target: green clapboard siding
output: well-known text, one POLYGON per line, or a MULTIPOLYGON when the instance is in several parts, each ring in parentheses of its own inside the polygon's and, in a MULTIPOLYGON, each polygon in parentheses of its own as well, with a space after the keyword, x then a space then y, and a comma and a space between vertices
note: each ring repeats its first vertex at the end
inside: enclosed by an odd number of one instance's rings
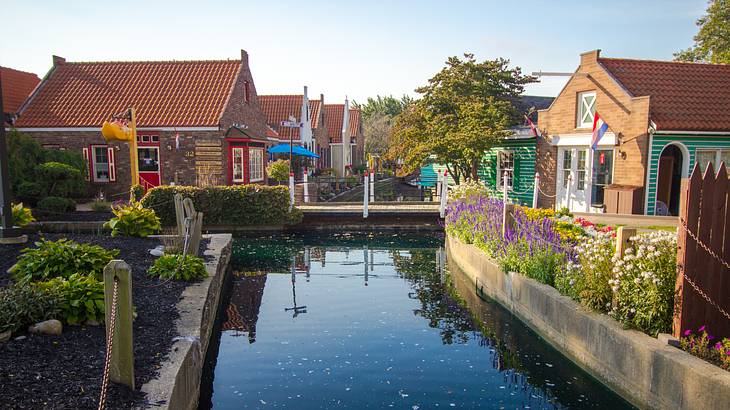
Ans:
POLYGON ((528 139, 514 139, 504 140, 502 143, 486 152, 480 169, 478 174, 480 179, 486 183, 495 196, 501 196, 502 192, 497 192, 496 176, 497 162, 497 152, 501 150, 509 150, 514 152, 515 163, 514 182, 513 191, 508 192, 508 197, 514 202, 519 204, 531 206, 533 198, 534 178, 535 173, 536 139, 530 138, 528 139))
POLYGON ((650 215, 654 215, 655 211, 655 207, 658 171, 659 158, 664 147, 670 143, 677 142, 683 144, 689 152, 689 167, 690 173, 695 164, 695 154, 697 149, 721 149, 730 148, 730 134, 726 136, 711 137, 701 136, 666 135, 654 134, 652 141, 650 153, 649 174, 647 189, 647 205, 646 214, 650 215))
MULTIPOLYGON (((514 190, 508 193, 509 198, 516 203, 529 206, 532 204, 535 168, 536 144, 536 138, 528 139, 514 139, 506 140, 485 153, 481 167, 478 172, 479 179, 485 182, 492 195, 501 197, 502 193, 496 189, 496 158, 498 150, 509 150, 515 153, 515 183, 514 190)), ((437 172, 443 173, 446 169, 445 165, 432 163, 421 167, 421 185, 428 187, 434 187, 437 180, 437 172)), ((449 175, 449 185, 454 185, 454 181, 449 175)))

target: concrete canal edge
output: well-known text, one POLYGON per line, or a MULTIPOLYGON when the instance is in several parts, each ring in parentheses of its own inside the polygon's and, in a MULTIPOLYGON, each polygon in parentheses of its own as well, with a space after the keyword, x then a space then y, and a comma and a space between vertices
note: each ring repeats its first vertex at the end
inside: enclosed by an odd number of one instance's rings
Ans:
POLYGON ((167 360, 163 362, 157 377, 142 386, 141 391, 146 394, 146 399, 149 404, 146 408, 165 409, 197 409, 200 390, 201 377, 205 359, 217 314, 222 288, 229 270, 232 248, 232 234, 227 234, 203 235, 211 240, 204 255, 213 258, 205 263, 209 277, 186 288, 177 305, 180 316, 175 324, 177 332, 180 336, 174 341, 167 360))
POLYGON ((503 305, 548 342, 585 370, 639 408, 662 409, 724 409, 730 402, 730 373, 659 340, 637 331, 623 329, 621 325, 608 316, 590 311, 568 297, 561 295, 552 287, 515 273, 505 273, 483 252, 473 245, 465 244, 447 235, 446 242, 449 257, 483 292, 503 305))

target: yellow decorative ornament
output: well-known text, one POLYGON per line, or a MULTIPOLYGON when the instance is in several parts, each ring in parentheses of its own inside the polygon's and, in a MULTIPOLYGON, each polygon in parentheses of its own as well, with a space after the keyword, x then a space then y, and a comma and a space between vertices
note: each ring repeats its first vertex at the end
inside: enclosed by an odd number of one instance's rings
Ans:
POLYGON ((131 129, 125 125, 124 125, 119 122, 112 122, 104 121, 101 131, 102 135, 107 142, 112 141, 131 141, 133 133, 131 129))

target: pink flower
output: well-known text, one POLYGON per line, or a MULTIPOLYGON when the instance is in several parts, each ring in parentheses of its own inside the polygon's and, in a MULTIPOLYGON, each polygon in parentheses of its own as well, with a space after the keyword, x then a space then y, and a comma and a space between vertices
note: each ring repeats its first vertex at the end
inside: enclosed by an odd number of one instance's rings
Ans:
POLYGON ((690 329, 686 329, 688 330, 685 330, 684 335, 687 336, 691 335, 692 331, 690 329))
POLYGON ((705 331, 706 326, 705 325, 701 326, 698 330, 698 332, 701 332, 705 331))
POLYGON ((722 349, 722 345, 721 342, 717 342, 714 347, 715 347, 716 350, 720 350, 722 349))

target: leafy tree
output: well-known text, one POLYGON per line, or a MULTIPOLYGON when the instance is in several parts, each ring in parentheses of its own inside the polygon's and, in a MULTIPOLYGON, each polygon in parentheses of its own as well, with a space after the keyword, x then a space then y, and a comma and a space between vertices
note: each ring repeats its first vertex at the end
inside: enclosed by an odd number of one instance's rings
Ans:
POLYGON ((405 95, 400 99, 390 96, 381 96, 379 95, 374 98, 370 97, 365 104, 353 103, 361 111, 363 119, 363 131, 365 139, 365 151, 369 153, 382 155, 388 151, 391 130, 394 118, 413 102, 412 98, 405 95))
POLYGON ((382 96, 378 95, 374 98, 370 96, 365 104, 354 103, 355 107, 359 108, 364 119, 367 119, 378 114, 386 115, 390 117, 394 117, 401 113, 403 109, 413 102, 412 98, 406 95, 404 95, 400 100, 392 96, 382 96))
POLYGON ((389 157, 402 159, 408 171, 419 167, 430 155, 434 155, 437 162, 447 164, 450 173, 457 183, 463 178, 469 176, 477 180, 477 171, 482 161, 483 153, 509 134, 508 127, 521 121, 520 114, 511 103, 524 91, 524 85, 535 81, 534 77, 523 75, 519 67, 509 69, 509 60, 503 59, 477 61, 472 54, 464 54, 464 58, 450 57, 446 62, 446 67, 429 80, 429 84, 415 90, 424 97, 412 104, 396 118, 392 136, 393 142, 389 157))
POLYGON ((680 61, 718 63, 730 64, 730 1, 726 0, 710 0, 707 9, 707 14, 697 20, 695 24, 699 27, 699 31, 694 37, 695 45, 688 49, 675 53, 675 60, 680 61))

